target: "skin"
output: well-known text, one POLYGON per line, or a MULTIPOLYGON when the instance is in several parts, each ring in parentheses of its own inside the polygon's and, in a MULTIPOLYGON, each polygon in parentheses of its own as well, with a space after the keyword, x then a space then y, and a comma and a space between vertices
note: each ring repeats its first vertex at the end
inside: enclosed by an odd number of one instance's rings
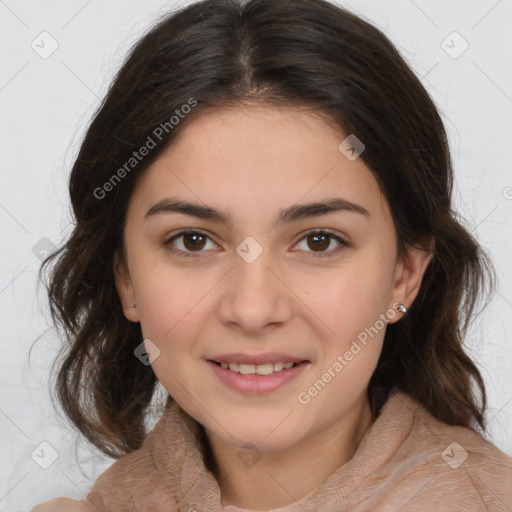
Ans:
POLYGON ((373 420, 367 396, 368 384, 381 352, 386 327, 379 330, 328 384, 306 404, 299 402, 297 394, 308 390, 366 328, 373 326, 383 313, 391 324, 404 315, 392 309, 397 302, 409 307, 417 295, 432 253, 411 248, 405 261, 397 259, 395 228, 387 202, 362 157, 351 162, 337 147, 347 136, 310 112, 293 107, 280 109, 259 105, 225 109, 198 116, 186 124, 168 149, 150 166, 138 184, 129 204, 124 234, 126 258, 115 257, 116 286, 127 320, 141 323, 144 339, 150 339, 161 351, 151 365, 161 383, 184 410, 204 426, 216 462, 215 475, 219 483, 222 503, 259 510, 286 506, 314 492, 341 466, 351 459, 373 420), (311 362, 303 373, 274 392, 249 395, 224 386, 205 361, 228 352, 274 352, 294 355, 311 362), (274 225, 274 219, 281 208, 338 196, 366 208, 369 216, 344 211, 274 225), (168 197, 204 204, 229 212, 234 219, 231 226, 178 213, 163 213, 144 219, 145 214, 156 202, 168 197), (196 250, 188 237, 177 237, 168 245, 193 255, 189 258, 172 253, 164 243, 183 229, 199 229, 207 235, 196 250), (254 262, 248 264, 235 250, 248 235, 254 238, 264 251, 254 262), (306 236, 310 229, 328 230, 350 244, 345 247, 329 236, 318 249, 313 236, 306 236), (255 465, 246 465, 239 454, 262 456, 255 465), (258 448, 253 451, 242 448, 249 442, 258 448))

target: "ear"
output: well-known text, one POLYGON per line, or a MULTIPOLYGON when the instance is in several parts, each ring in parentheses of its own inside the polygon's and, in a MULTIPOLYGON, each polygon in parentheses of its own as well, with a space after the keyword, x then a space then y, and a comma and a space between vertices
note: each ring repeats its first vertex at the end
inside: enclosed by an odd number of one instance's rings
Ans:
MULTIPOLYGON (((394 282, 389 309, 393 308, 393 304, 400 303, 404 305, 407 309, 410 308, 416 297, 419 292, 424 274, 433 256, 435 244, 435 237, 428 238, 427 250, 417 248, 409 246, 405 257, 398 262, 395 271, 394 282)), ((400 319, 402 316, 398 313, 388 323, 394 323, 400 319)))
POLYGON ((116 289, 121 302, 124 314, 127 319, 133 322, 138 322, 140 321, 136 306, 132 307, 131 305, 136 304, 135 296, 131 279, 123 254, 119 250, 115 253, 114 258, 113 269, 116 289))

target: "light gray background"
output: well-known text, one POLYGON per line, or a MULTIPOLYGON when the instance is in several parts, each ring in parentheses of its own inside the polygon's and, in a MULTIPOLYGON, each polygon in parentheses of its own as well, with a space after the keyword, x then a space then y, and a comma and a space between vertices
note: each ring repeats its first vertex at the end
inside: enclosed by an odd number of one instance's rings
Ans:
MULTIPOLYGON (((0 0, 0 67, 1 157, 0 218, 3 247, 1 252, 0 303, 2 326, 0 373, 0 511, 29 510, 36 504, 61 495, 83 500, 96 477, 113 462, 82 443, 75 444, 78 435, 52 409, 48 389, 49 368, 61 341, 51 329, 43 288, 36 293, 35 280, 40 262, 37 253, 59 243, 69 231, 70 216, 66 182, 77 148, 93 112, 131 44, 166 11, 180 4, 170 1, 100 0, 39 1, 0 0), (51 462, 52 449, 39 443, 48 442, 59 456, 47 470, 37 463, 51 462), (55 52, 45 59, 37 53, 51 49, 52 38, 59 44, 55 52), (30 363, 27 352, 37 338, 30 363)), ((472 231, 492 255, 500 282, 494 300, 474 324, 467 343, 484 376, 489 391, 491 440, 506 453, 512 454, 512 342, 512 273, 509 265, 512 252, 512 174, 510 169, 512 137, 512 31, 512 0, 384 0, 350 1, 339 2, 381 28, 393 41, 429 90, 445 119, 453 154, 456 178, 455 199, 458 210, 467 220, 472 231)))

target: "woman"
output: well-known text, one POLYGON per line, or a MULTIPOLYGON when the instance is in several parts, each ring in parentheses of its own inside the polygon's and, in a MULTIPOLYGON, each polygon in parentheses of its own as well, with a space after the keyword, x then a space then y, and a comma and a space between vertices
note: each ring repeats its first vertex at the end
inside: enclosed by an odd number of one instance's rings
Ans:
POLYGON ((58 397, 68 417, 95 446, 118 460, 98 478, 86 500, 55 499, 33 510, 178 510, 183 511, 298 510, 511 510, 512 459, 485 439, 485 387, 477 367, 461 347, 481 290, 494 277, 489 259, 451 209, 452 167, 443 124, 431 98, 388 39, 379 30, 345 10, 323 0, 205 0, 171 14, 139 41, 116 77, 85 138, 71 174, 69 189, 77 225, 66 244, 55 256, 48 289, 54 320, 64 328, 71 345, 58 372, 58 397), (169 394, 164 415, 147 436, 143 421, 158 381, 169 394))

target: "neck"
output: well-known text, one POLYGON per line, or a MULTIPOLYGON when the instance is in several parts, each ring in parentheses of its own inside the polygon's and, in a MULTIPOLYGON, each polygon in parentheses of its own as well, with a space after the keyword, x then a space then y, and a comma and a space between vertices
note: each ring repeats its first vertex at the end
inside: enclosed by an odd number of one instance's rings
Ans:
POLYGON ((272 509, 286 506, 295 503, 313 493, 334 473, 342 466, 352 459, 363 437, 373 422, 372 413, 366 391, 347 413, 321 431, 303 439, 295 445, 280 451, 257 453, 261 458, 254 464, 247 464, 246 460, 240 458, 240 449, 227 444, 208 430, 206 434, 213 456, 213 471, 220 488, 222 505, 231 505, 255 511, 272 509))

